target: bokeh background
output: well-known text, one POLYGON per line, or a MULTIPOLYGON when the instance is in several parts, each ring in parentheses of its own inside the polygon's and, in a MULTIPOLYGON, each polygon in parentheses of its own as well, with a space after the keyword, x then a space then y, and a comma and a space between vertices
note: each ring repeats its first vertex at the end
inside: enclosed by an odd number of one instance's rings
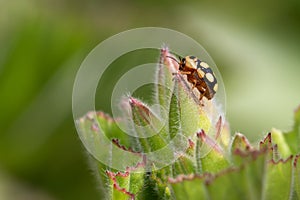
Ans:
MULTIPOLYGON (((293 111, 300 103, 300 0, 276 1, 251 1, 243 2, 236 0, 220 1, 192 1, 188 2, 179 0, 166 1, 122 1, 38 0, 16 1, 0 0, 0 200, 85 199, 101 199, 101 195, 89 164, 89 159, 77 136, 72 117, 71 104, 72 87, 76 72, 86 55, 100 42, 112 35, 131 28, 147 26, 157 26, 175 29, 192 37, 204 46, 216 63, 222 75, 227 93, 227 119, 230 123, 232 132, 243 132, 254 142, 273 127, 286 130, 292 125, 293 111)), ((98 101, 99 108, 107 109, 107 105, 98 101)), ((125 63, 127 58, 122 59, 119 63, 125 63)), ((108 76, 106 82, 114 78, 108 76)), ((156 54, 150 51, 151 56, 156 54)))

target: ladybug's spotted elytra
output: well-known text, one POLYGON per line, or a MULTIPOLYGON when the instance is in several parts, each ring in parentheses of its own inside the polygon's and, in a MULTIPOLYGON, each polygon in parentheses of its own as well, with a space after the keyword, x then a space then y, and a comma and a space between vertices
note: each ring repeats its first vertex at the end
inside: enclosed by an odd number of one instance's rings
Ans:
POLYGON ((211 100, 214 96, 217 91, 218 87, 218 85, 217 80, 212 70, 207 63, 204 62, 194 56, 187 56, 183 58, 179 58, 181 62, 178 62, 179 66, 179 73, 185 75, 187 75, 187 80, 191 83, 193 84, 192 89, 197 88, 197 89, 200 93, 200 99, 201 101, 203 97, 205 97, 209 100, 211 100))

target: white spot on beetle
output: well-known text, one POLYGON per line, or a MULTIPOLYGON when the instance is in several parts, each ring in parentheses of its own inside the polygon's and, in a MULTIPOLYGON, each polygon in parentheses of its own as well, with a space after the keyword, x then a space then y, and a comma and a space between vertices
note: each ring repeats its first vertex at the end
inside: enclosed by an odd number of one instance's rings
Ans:
POLYGON ((218 84, 215 84, 215 85, 213 89, 215 92, 218 90, 218 84))
POLYGON ((203 62, 201 62, 200 65, 201 66, 207 69, 209 68, 209 65, 207 63, 203 62))
POLYGON ((205 75, 208 81, 213 82, 214 82, 214 76, 210 73, 209 73, 205 74, 205 75))

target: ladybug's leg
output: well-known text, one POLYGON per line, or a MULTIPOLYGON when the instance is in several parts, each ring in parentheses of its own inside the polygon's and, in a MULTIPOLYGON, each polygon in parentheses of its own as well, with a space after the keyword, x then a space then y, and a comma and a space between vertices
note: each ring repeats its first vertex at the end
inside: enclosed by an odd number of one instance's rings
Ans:
POLYGON ((198 88, 200 95, 199 99, 201 106, 205 106, 203 105, 205 104, 201 103, 203 98, 206 94, 206 92, 205 88, 201 87, 198 88))
POLYGON ((201 101, 204 96, 204 93, 200 92, 200 96, 199 101, 201 101))
POLYGON ((199 102, 201 106, 205 106, 204 105, 202 102, 202 98, 204 97, 204 93, 202 92, 200 92, 199 102))
POLYGON ((192 90, 196 87, 197 83, 197 81, 193 81, 192 90))
MULTIPOLYGON (((179 71, 177 72, 173 72, 172 74, 173 76, 176 75, 180 74, 183 75, 187 75, 188 80, 189 79, 189 75, 193 72, 187 71, 179 71)), ((174 77, 173 77, 172 81, 174 81, 174 77)), ((190 82, 190 81, 189 80, 189 82, 190 82)))
POLYGON ((199 101, 200 100, 201 101, 203 97, 206 97, 209 101, 211 99, 211 95, 209 90, 205 89, 202 94, 202 91, 201 93, 199 101))
MULTIPOLYGON (((177 72, 173 72, 172 75, 174 76, 180 74, 183 75, 188 75, 192 73, 190 72, 186 71, 188 72, 179 71, 177 72)), ((173 76, 172 82, 174 79, 174 78, 173 76)))
POLYGON ((188 75, 192 73, 193 72, 187 71, 179 71, 180 74, 184 75, 188 75))
POLYGON ((192 73, 188 71, 184 72, 186 71, 179 71, 177 72, 173 72, 172 75, 177 75, 179 74, 184 75, 188 75, 192 73))
POLYGON ((188 82, 192 84, 191 92, 197 85, 197 81, 191 76, 187 76, 187 78, 188 82))

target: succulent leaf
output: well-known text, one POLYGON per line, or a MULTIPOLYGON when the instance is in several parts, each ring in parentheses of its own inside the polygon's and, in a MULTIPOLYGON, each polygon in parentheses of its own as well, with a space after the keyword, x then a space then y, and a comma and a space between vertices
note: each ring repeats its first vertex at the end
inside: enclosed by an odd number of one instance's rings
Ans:
POLYGON ((294 199, 300 198, 300 156, 299 154, 295 156, 295 159, 293 164, 294 174, 294 188, 295 194, 292 196, 296 198, 294 199))
POLYGON ((210 199, 250 199, 300 199, 300 106, 295 112, 293 129, 289 132, 283 132, 274 128, 263 138, 259 144, 251 144, 243 134, 237 132, 232 138, 230 135, 229 124, 225 121, 224 114, 219 112, 216 102, 206 100, 199 102, 199 94, 193 90, 191 85, 183 74, 178 73, 178 64, 173 56, 166 47, 161 50, 160 58, 155 77, 156 84, 155 88, 154 105, 149 105, 134 97, 129 96, 120 100, 124 113, 124 118, 114 119, 101 112, 91 112, 76 121, 80 131, 80 136, 84 144, 96 159, 102 158, 103 163, 97 161, 97 172, 100 178, 105 194, 105 199, 210 199), (127 129, 119 128, 120 123, 125 124, 127 129), (121 170, 114 166, 119 165, 123 166, 121 170), (126 131, 130 131, 129 135, 126 131))
POLYGON ((264 173, 265 178, 265 182, 263 194, 263 199, 290 199, 293 185, 292 166, 293 157, 292 156, 285 160, 280 160, 277 162, 271 161, 267 163, 267 166, 265 174, 264 173))

